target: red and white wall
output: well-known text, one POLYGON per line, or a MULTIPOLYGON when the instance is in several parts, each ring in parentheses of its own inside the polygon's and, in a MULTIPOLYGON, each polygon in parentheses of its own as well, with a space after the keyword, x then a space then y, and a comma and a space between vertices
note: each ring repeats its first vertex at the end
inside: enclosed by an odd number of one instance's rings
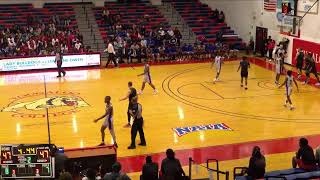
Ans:
MULTIPOLYGON (((202 2, 207 4, 213 9, 217 8, 224 11, 226 15, 226 21, 241 37, 245 42, 249 41, 252 36, 255 40, 255 32, 257 26, 268 28, 268 32, 276 41, 282 39, 283 35, 280 35, 280 28, 278 27, 278 23, 276 19, 276 13, 264 11, 263 6, 263 0, 201 0, 202 2)), ((320 8, 318 14, 307 14, 303 20, 301 28, 300 40, 310 41, 310 46, 316 47, 317 43, 320 43, 320 8)), ((287 63, 292 63, 293 43, 293 38, 285 36, 290 40, 288 56, 287 63)), ((298 13, 299 16, 301 16, 305 13, 298 13)))

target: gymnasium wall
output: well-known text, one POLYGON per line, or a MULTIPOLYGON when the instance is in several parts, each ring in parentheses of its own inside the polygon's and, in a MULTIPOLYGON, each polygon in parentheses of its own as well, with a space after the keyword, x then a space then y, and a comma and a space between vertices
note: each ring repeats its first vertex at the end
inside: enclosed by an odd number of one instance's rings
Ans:
MULTIPOLYGON (((263 10, 263 0, 201 0, 202 2, 207 4, 213 9, 217 8, 224 11, 226 15, 226 21, 228 25, 236 31, 245 42, 249 41, 251 36, 255 41, 255 32, 257 26, 268 28, 268 32, 274 39, 279 41, 284 36, 279 34, 280 29, 279 29, 277 20, 276 19, 276 12, 268 12, 263 10)), ((301 28, 301 32, 300 39, 301 39, 313 42, 320 43, 320 13, 316 14, 307 14, 303 20, 301 28)), ((291 64, 292 54, 292 46, 293 38, 285 36, 290 40, 287 62, 291 64)), ((304 13, 298 13, 301 17, 304 13)))

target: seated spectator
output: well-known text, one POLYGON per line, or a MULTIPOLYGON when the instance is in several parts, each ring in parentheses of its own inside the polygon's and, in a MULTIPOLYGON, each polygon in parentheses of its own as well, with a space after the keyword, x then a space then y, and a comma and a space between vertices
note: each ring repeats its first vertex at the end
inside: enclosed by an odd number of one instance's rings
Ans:
POLYGON ((315 169, 316 167, 316 161, 312 147, 311 148, 308 144, 308 140, 305 138, 300 138, 299 143, 299 147, 300 147, 294 158, 293 156, 292 163, 293 168, 296 168, 297 166, 302 169, 309 171, 311 171, 315 169))
POLYGON ((250 157, 249 166, 247 172, 248 176, 253 180, 263 178, 265 173, 266 163, 265 158, 261 153, 260 148, 257 146, 256 145, 253 149, 251 159, 250 157))
POLYGON ((320 147, 319 145, 316 149, 315 157, 316 163, 316 165, 317 163, 320 168, 320 147))
POLYGON ((166 154, 167 158, 164 159, 161 164, 161 172, 164 179, 180 180, 181 179, 185 176, 185 172, 183 170, 179 160, 175 158, 175 154, 173 150, 171 149, 167 149, 166 154))
POLYGON ((60 175, 59 180, 72 180, 73 179, 71 174, 69 172, 65 172, 60 175))
POLYGON ((152 163, 152 158, 151 156, 147 156, 146 159, 146 164, 143 165, 141 178, 139 179, 144 180, 158 180, 158 164, 153 162, 152 163))
POLYGON ((94 170, 90 168, 89 168, 86 173, 86 176, 81 179, 84 180, 96 180, 96 174, 95 170, 94 170))
POLYGON ((115 162, 112 166, 112 171, 111 173, 107 173, 104 177, 103 179, 106 180, 113 180, 117 179, 126 180, 130 180, 130 178, 124 173, 119 172, 121 171, 121 164, 119 162, 115 162))
POLYGON ((174 35, 177 40, 178 46, 180 46, 180 42, 182 38, 182 37, 181 33, 177 27, 175 27, 174 31, 174 35))

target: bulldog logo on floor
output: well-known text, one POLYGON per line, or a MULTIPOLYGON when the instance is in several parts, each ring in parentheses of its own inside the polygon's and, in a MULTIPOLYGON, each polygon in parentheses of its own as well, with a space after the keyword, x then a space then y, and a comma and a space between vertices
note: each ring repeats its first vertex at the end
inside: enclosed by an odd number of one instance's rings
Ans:
POLYGON ((11 116, 15 117, 30 118, 41 118, 46 117, 45 109, 48 108, 49 112, 49 116, 58 116, 71 114, 78 111, 78 108, 86 107, 90 105, 80 97, 79 98, 79 93, 52 91, 47 92, 47 97, 45 97, 43 92, 27 94, 13 98, 12 97, 13 101, 6 106, 8 107, 3 108, 0 112, 10 112, 15 113, 11 116))
POLYGON ((185 127, 173 128, 173 129, 179 137, 185 135, 189 133, 200 131, 211 130, 221 130, 232 131, 232 129, 225 124, 223 123, 219 123, 217 124, 213 124, 203 125, 195 126, 185 127))

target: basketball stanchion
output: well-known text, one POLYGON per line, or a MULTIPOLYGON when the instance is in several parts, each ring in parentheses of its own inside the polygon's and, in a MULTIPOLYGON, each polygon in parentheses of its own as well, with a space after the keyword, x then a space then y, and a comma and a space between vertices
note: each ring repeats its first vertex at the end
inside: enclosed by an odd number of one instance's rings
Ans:
POLYGON ((229 180, 229 171, 223 171, 219 170, 219 161, 216 159, 208 159, 206 163, 206 165, 200 164, 198 163, 190 157, 189 160, 189 178, 192 179, 200 179, 207 178, 211 180, 215 179, 219 180, 221 175, 223 175, 225 176, 225 180, 229 180), (211 162, 215 162, 216 166, 216 168, 210 168, 209 165, 211 162))

